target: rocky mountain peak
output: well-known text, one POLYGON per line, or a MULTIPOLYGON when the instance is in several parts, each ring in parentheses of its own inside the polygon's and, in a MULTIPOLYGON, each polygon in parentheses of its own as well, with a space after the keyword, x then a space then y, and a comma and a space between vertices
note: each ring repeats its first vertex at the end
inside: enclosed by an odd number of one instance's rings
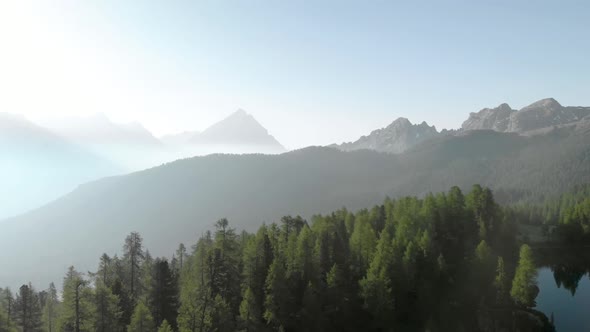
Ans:
POLYGON ((388 127, 408 127, 412 126, 412 124, 407 118, 403 117, 399 117, 391 123, 388 127))
POLYGON ((195 134, 189 141, 194 144, 208 145, 235 145, 262 146, 276 152, 283 152, 285 149, 274 137, 269 134, 267 129, 260 124, 253 116, 242 109, 238 109, 227 117, 211 126, 200 133, 195 134))
POLYGON ((400 117, 384 128, 372 131, 368 136, 362 136, 358 141, 333 146, 341 150, 350 151, 364 149, 376 150, 376 151, 392 153, 401 153, 411 148, 417 144, 423 141, 438 135, 439 134, 434 126, 430 126, 425 122, 418 124, 413 124, 406 118, 400 117))
POLYGON ((492 130, 500 132, 510 132, 523 133, 551 127, 564 125, 573 123, 589 115, 590 115, 590 108, 586 107, 564 107, 558 101, 553 98, 546 98, 535 102, 517 111, 510 108, 509 104, 502 104, 497 107, 492 109, 486 108, 476 113, 471 113, 469 117, 462 125, 462 130, 492 130))
POLYGON ((521 109, 521 111, 534 110, 557 110, 562 108, 563 107, 558 101, 553 98, 545 98, 531 104, 521 109))
POLYGON ((462 130, 493 130, 503 132, 508 129, 511 115, 515 112, 507 103, 503 103, 495 108, 485 108, 476 113, 470 113, 469 117, 462 125, 462 130))

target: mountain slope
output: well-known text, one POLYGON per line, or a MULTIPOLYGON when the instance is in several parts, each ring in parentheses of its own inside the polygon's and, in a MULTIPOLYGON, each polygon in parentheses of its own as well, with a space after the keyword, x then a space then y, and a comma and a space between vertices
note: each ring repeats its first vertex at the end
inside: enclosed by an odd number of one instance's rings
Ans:
POLYGON ((429 126, 425 121, 418 125, 412 124, 407 118, 399 118, 387 127, 373 131, 367 136, 363 136, 355 142, 346 143, 332 146, 343 151, 353 151, 363 149, 376 150, 374 151, 393 153, 401 153, 428 139, 439 136, 439 134, 434 126, 429 126))
POLYGON ((29 121, 25 117, 6 114, 0 114, 0 203, 0 217, 5 217, 22 213, 28 210, 42 205, 74 189, 78 184, 109 175, 121 173, 121 169, 113 164, 29 121))
POLYGON ((461 125, 464 130, 492 130, 500 132, 507 132, 511 124, 510 121, 512 114, 518 112, 512 109, 508 104, 504 103, 493 109, 486 108, 476 113, 471 113, 468 119, 461 125))
MULTIPOLYGON (((46 278, 59 279, 66 268, 65 264, 73 263, 82 270, 90 268, 102 251, 117 252, 125 235, 131 231, 140 231, 155 255, 170 254, 178 242, 192 242, 219 218, 226 217, 240 229, 252 229, 264 222, 276 221, 284 214, 300 214, 308 218, 315 213, 326 213, 343 206, 356 209, 380 202, 385 196, 417 195, 444 190, 453 185, 467 188, 476 182, 505 192, 516 189, 551 194, 568 190, 577 184, 590 182, 590 127, 563 128, 532 137, 489 131, 474 131, 423 142, 406 152, 398 155, 367 151, 344 152, 329 148, 309 148, 279 155, 213 155, 183 160, 129 175, 109 178, 84 185, 74 192, 43 208, 5 222, 3 232, 8 240, 0 242, 0 250, 20 252, 18 259, 2 256, 0 278, 10 283, 34 274, 27 273, 27 267, 47 269, 46 278), (18 240, 21 234, 31 234, 26 242, 18 240), (75 253, 67 248, 77 248, 75 253)), ((50 280, 40 278, 34 282, 45 283, 50 280)))

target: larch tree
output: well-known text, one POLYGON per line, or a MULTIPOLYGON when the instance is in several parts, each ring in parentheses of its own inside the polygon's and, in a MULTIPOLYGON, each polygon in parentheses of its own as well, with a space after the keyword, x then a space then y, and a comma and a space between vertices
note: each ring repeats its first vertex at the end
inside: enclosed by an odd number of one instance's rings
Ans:
POLYGON ((394 261, 395 261, 391 237, 388 231, 384 230, 380 237, 376 252, 365 277, 360 282, 361 295, 363 299, 365 308, 374 318, 373 323, 375 328, 386 328, 391 320, 394 312, 394 303, 391 277, 394 261))
POLYGON ((178 261, 179 265, 179 270, 182 271, 187 255, 187 253, 185 245, 182 243, 180 243, 178 248, 176 252, 176 257, 178 261))
POLYGON ((120 325, 120 321, 122 312, 119 306, 119 298, 115 295, 113 293, 109 287, 101 283, 98 283, 95 288, 94 296, 95 316, 94 320, 95 322, 95 332, 105 332, 116 331, 120 325))
POLYGON ((97 281, 100 281, 104 285, 111 288, 113 281, 114 283, 114 278, 113 259, 109 257, 105 252, 100 258, 99 262, 99 266, 97 271, 94 275, 97 281))
POLYGON ((5 326, 14 326, 12 319, 13 312, 14 308, 14 297, 9 287, 4 289, 0 289, 0 310, 5 314, 3 322, 5 326))
POLYGON ((136 232, 132 232, 126 237, 124 245, 124 255, 123 259, 127 269, 126 287, 129 291, 131 300, 134 302, 138 300, 141 293, 141 270, 142 264, 145 258, 145 253, 143 249, 143 240, 140 234, 136 232))
POLYGON ((270 266, 266 282, 266 292, 264 317, 267 322, 277 330, 287 322, 289 313, 287 310, 287 305, 289 302, 289 291, 286 278, 286 269, 284 259, 281 255, 275 255, 275 258, 273 262, 270 266))
POLYGON ((157 331, 160 332, 172 332, 174 331, 170 325, 165 319, 159 327, 157 331))
POLYGON ((243 251, 243 262, 244 290, 243 299, 240 307, 241 319, 247 323, 251 330, 254 328, 263 324, 264 302, 265 295, 264 288, 268 271, 273 259, 273 252, 272 245, 268 235, 267 228, 264 224, 259 229, 255 237, 251 238, 246 245, 243 251))
POLYGON ((496 276, 494 281, 494 285, 496 292, 496 303, 500 304, 504 304, 509 297, 509 280, 507 274, 505 270, 505 265, 503 257, 498 257, 496 272, 496 276))
POLYGON ((49 286, 45 303, 43 310, 43 314, 42 318, 45 331, 50 332, 57 332, 57 322, 59 310, 59 305, 60 305, 56 288, 52 281, 49 286))
POLYGON ((358 271, 357 272, 358 275, 364 275, 372 260, 376 249, 378 239, 376 234, 371 225, 367 211, 362 211, 356 216, 355 221, 354 230, 350 237, 350 246, 352 254, 352 258, 354 259, 354 264, 358 271))
POLYGON ((13 326, 11 322, 7 319, 6 314, 3 310, 1 313, 0 311, 0 332, 17 332, 16 327, 13 326))
POLYGON ((156 328, 153 319, 149 310, 145 304, 140 301, 136 306, 129 325, 126 332, 155 332, 156 328))
POLYGON ((248 332, 253 331, 261 331, 263 326, 261 318, 262 314, 260 309, 256 302, 255 296, 250 287, 248 287, 244 293, 242 301, 240 305, 240 322, 243 329, 248 332))
POLYGON ((220 294, 225 301, 234 310, 238 310, 241 296, 241 272, 239 268, 241 259, 240 254, 240 249, 237 236, 234 229, 230 227, 227 219, 224 218, 216 222, 216 226, 215 241, 212 259, 212 271, 211 279, 213 295, 220 294))
POLYGON ((532 250, 528 245, 523 244, 520 249, 519 260, 513 281, 510 294, 517 303, 526 307, 531 307, 535 306, 535 299, 538 293, 537 280, 537 270, 534 263, 532 250))
POLYGON ((213 306, 213 300, 211 284, 211 277, 213 276, 212 259, 213 241, 209 231, 204 236, 199 239, 195 248, 195 252, 190 259, 190 269, 181 277, 180 304, 178 319, 179 327, 181 331, 200 332, 209 330, 210 323, 207 319, 213 306))
POLYGON ((63 290, 63 299, 62 308, 60 311, 60 316, 58 321, 59 331, 73 331, 75 332, 90 331, 94 330, 94 310, 92 289, 89 286, 88 281, 84 279, 83 275, 71 266, 64 279, 63 290))

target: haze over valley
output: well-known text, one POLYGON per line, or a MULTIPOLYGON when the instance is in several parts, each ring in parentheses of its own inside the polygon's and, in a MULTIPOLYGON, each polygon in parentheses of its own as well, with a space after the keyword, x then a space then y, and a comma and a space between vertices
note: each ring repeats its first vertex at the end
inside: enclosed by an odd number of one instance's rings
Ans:
POLYGON ((41 206, 69 192, 84 183, 109 176, 120 175, 149 168, 179 159, 214 153, 262 153, 273 154, 285 151, 284 147, 275 139, 249 114, 242 110, 238 110, 223 120, 213 125, 201 133, 193 132, 181 140, 182 134, 159 138, 155 137, 138 122, 118 124, 111 121, 103 113, 88 117, 70 117, 45 119, 35 123, 23 116, 8 114, 0 114, 0 150, 3 163, 0 178, 5 185, 0 189, 4 204, 0 211, 0 218, 13 216, 41 206))
MULTIPOLYGON (((101 174, 94 174, 96 181, 81 184, 77 189, 40 208, 3 222, 8 240, 0 244, 0 249, 19 248, 24 245, 17 236, 29 229, 44 230, 32 235, 36 243, 46 248, 46 256, 28 255, 24 246, 19 258, 4 264, 19 264, 19 268, 9 268, 0 272, 3 279, 19 281, 26 266, 46 265, 46 273, 34 282, 46 282, 53 267, 56 276, 66 267, 58 264, 68 258, 78 266, 85 266, 103 250, 116 251, 121 240, 112 234, 124 235, 128 230, 136 230, 145 236, 146 242, 157 256, 173 251, 176 242, 167 239, 187 242, 210 227, 211 221, 224 217, 234 220, 238 229, 252 230, 264 222, 269 223, 285 215, 301 215, 308 218, 317 213, 326 213, 344 206, 354 210, 378 203, 387 198, 443 191, 454 185, 467 190, 474 182, 493 188, 499 201, 513 204, 520 202, 539 202, 574 189, 576 185, 590 181, 590 145, 590 107, 564 107, 552 98, 535 102, 519 111, 510 112, 526 130, 516 131, 497 126, 507 120, 500 118, 506 106, 471 113, 460 129, 439 131, 425 124, 413 125, 404 117, 354 142, 326 147, 311 147, 276 155, 259 154, 221 154, 217 154, 166 161, 162 156, 172 157, 181 150, 196 156, 204 143, 215 152, 236 152, 245 146, 242 142, 252 142, 252 147, 265 148, 276 153, 284 148, 249 115, 240 110, 224 121, 179 143, 162 142, 143 130, 134 132, 140 125, 118 127, 99 116, 103 132, 86 130, 82 140, 68 134, 69 140, 80 142, 81 149, 126 166, 102 175, 117 175, 98 180, 101 174), (106 142, 112 133, 119 133, 117 142, 126 142, 135 161, 158 157, 163 165, 125 175, 123 170, 133 169, 133 164, 125 164, 106 142), (65 249, 70 246, 80 248, 74 256, 65 249), (78 237, 80 232, 93 234, 92 238, 78 237), (538 177, 548 173, 553 175, 549 178, 538 177), (96 145, 85 145, 93 139, 96 145), (236 149, 223 151, 224 146, 236 149)), ((79 172, 87 170, 81 166, 79 172)))
POLYGON ((590 3, 577 1, 495 2, 232 1, 18 1, 0 1, 0 332, 458 332, 549 332, 590 331, 590 254, 590 120, 590 3))

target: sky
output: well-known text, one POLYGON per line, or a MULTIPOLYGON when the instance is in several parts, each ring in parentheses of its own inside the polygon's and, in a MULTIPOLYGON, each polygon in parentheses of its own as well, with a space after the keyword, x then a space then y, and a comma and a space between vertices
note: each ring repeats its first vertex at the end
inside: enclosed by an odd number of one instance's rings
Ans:
POLYGON ((116 122, 139 121, 157 136, 188 130, 202 130, 240 108, 250 113, 289 149, 353 140, 402 116, 414 122, 426 121, 438 128, 458 128, 470 113, 505 102, 518 109, 542 98, 553 97, 565 105, 590 105, 590 1, 584 1, 332 1, 151 1, 147 0, 57 1, 4 0, 0 2, 0 112, 19 113, 33 119, 55 116, 105 114, 116 122))

